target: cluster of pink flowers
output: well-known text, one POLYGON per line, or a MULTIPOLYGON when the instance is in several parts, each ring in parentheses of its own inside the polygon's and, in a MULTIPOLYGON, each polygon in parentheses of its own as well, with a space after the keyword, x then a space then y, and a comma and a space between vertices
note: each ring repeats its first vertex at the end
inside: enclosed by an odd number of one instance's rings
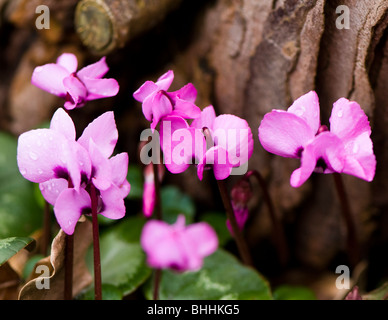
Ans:
MULTIPOLYGON (((98 213, 112 219, 121 219, 125 214, 124 199, 130 191, 130 185, 127 180, 128 158, 127 152, 112 156, 118 137, 113 112, 106 112, 89 124, 77 140, 74 124, 67 112, 61 108, 54 113, 49 129, 37 129, 26 132, 19 136, 17 161, 21 173, 26 179, 40 184, 40 189, 45 199, 54 206, 55 215, 60 226, 67 234, 72 234, 80 216, 91 212, 91 187, 96 189, 98 200, 98 213)), ((201 110, 195 103, 197 91, 191 82, 175 92, 168 92, 174 78, 173 71, 168 71, 155 82, 147 80, 132 96, 142 104, 142 110, 153 132, 160 126, 160 147, 163 152, 165 165, 168 171, 175 174, 184 172, 192 165, 196 165, 198 178, 202 181, 205 170, 212 169, 215 178, 220 181, 230 176, 236 168, 246 167, 254 148, 253 136, 247 121, 231 114, 217 115, 212 105, 201 110)), ((268 152, 285 157, 301 159, 301 166, 292 173, 290 183, 293 187, 300 187, 314 172, 331 173, 336 172, 350 174, 368 181, 372 180, 375 173, 376 161, 370 136, 371 129, 366 115, 356 102, 342 98, 335 102, 330 120, 330 130, 320 123, 319 97, 312 91, 297 99, 287 110, 274 110, 265 115, 258 129, 258 136, 261 144, 268 152)), ((180 216, 173 226, 161 221, 151 220, 145 225, 141 238, 142 247, 147 254, 149 265, 156 268, 170 268, 178 271, 197 270, 202 266, 204 258, 214 252, 218 245, 217 235, 210 226, 202 222, 186 226, 184 217, 180 216)), ((64 99, 64 107, 68 110, 83 106, 87 101, 116 95, 119 89, 117 80, 102 78, 109 70, 104 58, 95 63, 77 71, 77 58, 71 54, 62 54, 55 63, 37 67, 32 76, 33 84, 64 99)), ((143 211, 148 218, 152 216, 155 199, 154 175, 161 175, 153 171, 152 164, 146 166, 143 200, 143 211)), ((232 193, 232 203, 239 228, 243 228, 248 216, 247 202, 252 193, 238 192, 239 185, 232 193)))
MULTIPOLYGON (((58 223, 65 233, 72 234, 81 215, 91 213, 91 200, 90 189, 92 184, 96 189, 98 205, 97 209, 99 213, 111 219, 121 219, 125 214, 125 208, 124 199, 130 191, 130 185, 126 178, 128 167, 128 153, 122 153, 112 156, 118 137, 118 133, 115 122, 113 112, 107 112, 97 118, 87 126, 80 137, 76 141, 76 131, 72 119, 64 109, 60 108, 53 114, 49 129, 36 129, 21 134, 18 140, 17 159, 19 169, 24 178, 39 184, 42 194, 46 201, 54 206, 54 212, 58 223)), ((82 104, 86 101, 103 97, 100 93, 102 87, 107 86, 110 91, 109 96, 117 94, 118 85, 115 79, 100 79, 108 70, 104 57, 98 62, 82 69, 76 74, 77 60, 73 54, 63 54, 58 58, 57 63, 38 67, 34 71, 32 78, 32 83, 53 93, 65 98, 65 109, 71 109, 82 104)))

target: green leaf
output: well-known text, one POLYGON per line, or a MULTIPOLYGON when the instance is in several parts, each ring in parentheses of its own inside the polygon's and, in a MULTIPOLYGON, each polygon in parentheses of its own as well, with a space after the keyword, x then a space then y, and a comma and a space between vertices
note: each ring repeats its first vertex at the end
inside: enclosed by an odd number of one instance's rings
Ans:
POLYGON ((281 285, 274 290, 273 295, 273 296, 275 300, 316 300, 316 296, 314 292, 310 289, 305 287, 299 286, 281 285))
MULTIPOLYGON (((113 285, 107 284, 102 284, 102 300, 122 300, 123 296, 123 295, 120 289, 113 285)), ((80 300, 95 300, 95 296, 94 287, 90 288, 85 292, 82 293, 75 299, 80 300)))
MULTIPOLYGON (((166 270, 163 271, 159 295, 161 300, 221 300, 225 299, 230 300, 268 300, 272 299, 270 289, 267 281, 258 272, 251 268, 242 265, 234 256, 222 249, 218 249, 215 253, 205 259, 203 268, 196 272, 192 272, 178 273, 166 270)), ((146 298, 152 299, 152 289, 150 284, 146 289, 146 298)))
POLYGON ((25 281, 31 274, 34 270, 35 265, 42 259, 44 258, 44 255, 40 254, 37 254, 28 259, 28 260, 24 266, 22 276, 25 281))
POLYGON ((186 218, 186 224, 189 224, 193 222, 195 211, 195 206, 193 200, 187 195, 181 192, 177 187, 173 186, 167 186, 162 188, 161 193, 162 208, 163 220, 170 224, 175 223, 176 219, 179 214, 184 214, 186 218))
POLYGON ((232 237, 226 225, 226 215, 225 213, 215 212, 207 212, 209 213, 202 214, 200 218, 200 220, 206 222, 211 226, 212 226, 215 231, 217 234, 219 241, 219 246, 224 246, 232 237))
POLYGON ((18 169, 16 159, 17 142, 15 138, 9 135, 0 132, 0 222, 0 238, 5 238, 15 236, 23 237, 28 236, 36 230, 41 227, 43 216, 42 210, 39 206, 34 194, 33 184, 22 177, 18 169))
POLYGON ((143 190, 143 174, 140 167, 135 165, 129 165, 128 169, 127 178, 131 186, 131 188, 130 192, 127 197, 129 199, 140 199, 142 198, 143 190))
MULTIPOLYGON (((112 285, 118 288, 123 295, 129 294, 135 290, 146 281, 151 274, 151 270, 146 264, 146 258, 139 242, 141 229, 144 223, 138 218, 129 218, 120 223, 110 228, 103 233, 100 239, 101 269, 102 275, 102 283, 112 285), (135 226, 131 226, 131 222, 134 222, 135 226)), ((93 271, 93 248, 91 247, 88 252, 87 257, 87 264, 91 272, 93 271)))
POLYGON ((35 240, 31 238, 27 237, 11 237, 9 238, 1 239, 0 242, 0 266, 10 259, 13 256, 17 253, 24 248, 28 247, 26 246, 31 246, 35 244, 35 240))

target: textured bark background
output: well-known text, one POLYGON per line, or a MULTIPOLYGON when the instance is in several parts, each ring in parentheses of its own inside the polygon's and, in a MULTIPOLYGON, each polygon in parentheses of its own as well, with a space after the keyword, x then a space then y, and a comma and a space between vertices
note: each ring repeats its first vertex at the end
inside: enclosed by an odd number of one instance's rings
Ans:
MULTIPOLYGON (((202 0, 198 1, 184 1, 166 17, 164 21, 108 55, 107 60, 111 69, 108 75, 118 79, 121 89, 117 97, 93 102, 87 107, 76 111, 77 126, 83 127, 95 115, 110 109, 115 110, 120 132, 120 148, 129 152, 131 161, 135 163, 140 131, 148 126, 141 113, 141 106, 132 99, 132 93, 147 79, 155 79, 169 68, 175 70, 174 90, 192 81, 199 91, 198 104, 202 108, 212 103, 218 113, 233 113, 249 121, 255 140, 255 150, 248 167, 259 171, 266 176, 280 218, 285 226, 294 264, 312 270, 335 270, 335 266, 345 261, 344 250, 346 233, 341 218, 339 204, 331 176, 314 174, 301 188, 295 189, 289 185, 290 174, 299 165, 297 160, 286 159, 268 154, 258 142, 257 129, 265 113, 275 108, 286 109, 295 99, 311 90, 318 91, 321 107, 321 122, 327 125, 333 102, 342 97, 357 100, 368 115, 372 126, 374 148, 377 159, 377 169, 374 181, 369 183, 350 176, 344 176, 363 249, 363 257, 369 262, 370 284, 381 275, 387 274, 388 262, 381 254, 388 246, 388 195, 388 2, 384 0, 202 0), (335 10, 341 4, 350 8, 350 29, 337 29, 336 20, 339 16, 335 10)), ((34 66, 53 61, 63 51, 74 51, 84 63, 93 62, 99 57, 90 54, 76 35, 72 22, 76 1, 68 1, 66 6, 52 6, 53 29, 41 31, 35 29, 30 11, 22 10, 22 6, 6 7, 0 3, 3 7, 0 31, 1 37, 0 112, 2 129, 18 134, 49 119, 53 108, 60 106, 61 101, 32 86, 29 81, 34 66)), ((262 244, 270 237, 271 225, 257 185, 257 196, 252 203, 247 235, 258 265, 271 274, 268 253, 262 244)), ((194 170, 189 170, 178 177, 167 174, 166 183, 178 183, 197 200, 199 210, 222 207, 212 179, 209 175, 200 183, 194 170)), ((228 182, 230 187, 236 179, 232 177, 228 182)))

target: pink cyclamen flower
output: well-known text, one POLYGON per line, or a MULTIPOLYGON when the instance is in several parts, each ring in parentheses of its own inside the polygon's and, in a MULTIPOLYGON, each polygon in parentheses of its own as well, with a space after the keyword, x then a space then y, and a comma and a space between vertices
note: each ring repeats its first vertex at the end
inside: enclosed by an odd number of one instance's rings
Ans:
POLYGON ((50 93, 65 99, 64 107, 68 110, 83 106, 88 101, 102 98, 115 96, 119 90, 119 85, 115 79, 102 78, 109 70, 104 56, 97 62, 81 69, 77 72, 78 62, 76 56, 70 53, 65 53, 58 57, 56 63, 51 63, 41 66, 35 68, 33 72, 31 82, 36 86, 50 93))
POLYGON ((259 127, 259 140, 266 151, 285 157, 296 158, 301 158, 301 166, 292 173, 290 183, 293 187, 299 187, 307 180, 313 171, 327 173, 340 172, 352 175, 368 181, 372 181, 375 173, 376 161, 373 151, 373 144, 370 138, 371 130, 368 118, 357 102, 341 98, 334 103, 330 119, 330 132, 326 126, 320 124, 318 95, 312 90, 296 100, 288 110, 273 110, 265 115, 259 127))
POLYGON ((147 81, 132 95, 137 101, 142 102, 142 110, 145 117, 148 121, 151 121, 151 129, 155 129, 160 120, 165 116, 170 115, 178 115, 184 118, 192 119, 198 117, 201 111, 194 103, 197 95, 197 92, 194 86, 190 83, 178 90, 173 92, 167 92, 174 78, 174 74, 172 70, 169 70, 158 79, 157 82, 147 81))
POLYGON ((124 198, 129 194, 130 186, 126 178, 128 166, 128 156, 125 152, 110 158, 117 141, 117 130, 112 112, 108 112, 95 119, 84 131, 80 138, 76 141, 76 134, 74 124, 68 114, 62 109, 58 109, 52 118, 49 129, 37 129, 21 134, 18 141, 17 158, 19 169, 24 178, 40 184, 40 189, 45 200, 54 206, 54 212, 59 225, 68 234, 72 234, 77 222, 82 214, 89 214, 91 209, 90 187, 92 183, 97 190, 98 213, 112 219, 122 218, 125 214, 124 198))
POLYGON ((153 220, 147 222, 143 229, 141 236, 141 245, 147 255, 147 262, 151 267, 162 269, 169 268, 179 272, 188 271, 197 271, 202 267, 204 258, 209 255, 215 252, 218 246, 218 239, 216 233, 208 224, 203 222, 197 223, 185 227, 185 217, 181 214, 174 225, 170 225, 163 221, 153 220))
POLYGON ((215 178, 218 180, 226 179, 231 173, 233 168, 237 168, 246 165, 253 152, 253 139, 251 130, 248 124, 245 120, 233 115, 225 114, 216 117, 213 106, 207 106, 201 113, 200 117, 193 120, 190 127, 183 118, 177 116, 168 116, 163 119, 160 133, 161 145, 164 155, 166 168, 173 173, 180 173, 184 171, 192 164, 194 159, 197 164, 197 175, 201 181, 203 177, 203 171, 209 169, 213 169, 215 178), (210 136, 206 137, 204 135, 203 128, 207 128, 210 136))

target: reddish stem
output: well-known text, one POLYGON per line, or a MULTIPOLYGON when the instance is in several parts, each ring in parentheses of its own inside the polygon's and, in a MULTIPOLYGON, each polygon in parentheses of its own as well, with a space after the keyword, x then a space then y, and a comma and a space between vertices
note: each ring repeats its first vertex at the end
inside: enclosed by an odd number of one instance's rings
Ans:
POLYGON ((360 250, 356 230, 354 219, 350 207, 349 200, 346 193, 342 178, 340 173, 334 172, 333 176, 336 188, 339 198, 341 206, 341 212, 347 228, 347 250, 350 263, 354 268, 360 259, 360 250))
POLYGON ((93 240, 93 250, 94 264, 95 296, 95 300, 102 300, 102 292, 101 269, 100 249, 99 240, 99 229, 97 211, 97 206, 98 204, 96 191, 95 187, 92 183, 90 186, 90 191, 92 210, 92 218, 93 240))
POLYGON ((253 175, 258 181, 263 193, 264 202, 265 201, 269 211, 270 217, 273 227, 273 235, 281 264, 284 265, 287 263, 288 257, 288 251, 284 231, 282 225, 279 221, 275 212, 274 206, 270 195, 268 189, 267 184, 265 180, 257 170, 251 170, 245 174, 245 178, 249 179, 253 175))

